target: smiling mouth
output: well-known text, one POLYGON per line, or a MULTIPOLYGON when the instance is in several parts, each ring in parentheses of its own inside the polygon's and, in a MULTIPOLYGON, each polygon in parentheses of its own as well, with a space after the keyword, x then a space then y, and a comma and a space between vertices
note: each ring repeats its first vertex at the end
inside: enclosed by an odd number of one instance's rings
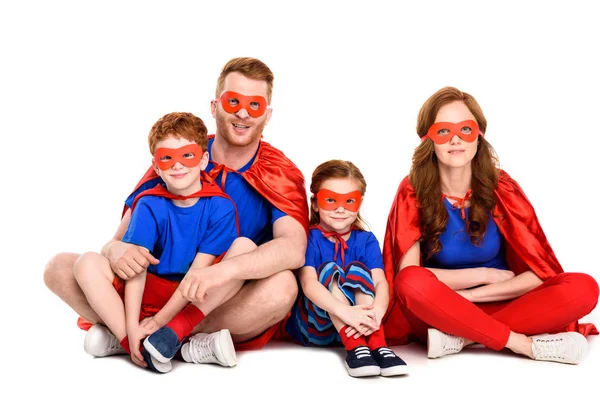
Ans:
POLYGON ((187 173, 184 173, 180 174, 171 174, 170 177, 175 179, 179 179, 184 177, 188 174, 187 173))
POLYGON ((235 127, 233 128, 242 129, 247 129, 251 126, 244 125, 233 123, 231 124, 235 127))
POLYGON ((459 153, 462 153, 466 150, 451 150, 447 152, 451 154, 459 153))

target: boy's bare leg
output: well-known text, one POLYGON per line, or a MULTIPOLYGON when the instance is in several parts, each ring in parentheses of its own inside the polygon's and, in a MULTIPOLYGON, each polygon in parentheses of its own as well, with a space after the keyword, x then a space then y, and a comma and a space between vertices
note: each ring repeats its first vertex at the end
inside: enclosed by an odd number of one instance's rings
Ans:
POLYGON ((74 276, 73 269, 75 262, 81 255, 74 253, 59 253, 50 260, 47 264, 44 273, 44 282, 49 289, 68 305, 79 315, 93 324, 102 322, 97 313, 92 309, 74 276))

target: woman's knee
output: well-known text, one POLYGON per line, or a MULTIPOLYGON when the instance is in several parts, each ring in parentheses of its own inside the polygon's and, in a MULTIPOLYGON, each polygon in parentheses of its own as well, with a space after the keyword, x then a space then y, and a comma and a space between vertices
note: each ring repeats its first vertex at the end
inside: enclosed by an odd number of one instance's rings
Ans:
POLYGON ((432 290, 432 283, 438 281, 434 274, 425 268, 420 266, 408 266, 401 269, 394 280, 394 290, 396 297, 399 301, 404 302, 407 298, 412 297, 416 294, 424 294, 432 290))
POLYGON ((586 314, 590 313, 597 305, 600 292, 597 281, 590 275, 583 273, 569 273, 569 281, 574 285, 574 290, 572 291, 583 298, 581 306, 586 314))

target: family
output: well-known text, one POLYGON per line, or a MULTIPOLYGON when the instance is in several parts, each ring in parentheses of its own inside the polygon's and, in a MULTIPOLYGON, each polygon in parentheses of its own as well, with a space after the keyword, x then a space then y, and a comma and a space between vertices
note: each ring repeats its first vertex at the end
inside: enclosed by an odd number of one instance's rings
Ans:
POLYGON ((269 340, 287 340, 306 346, 343 346, 347 353, 345 365, 350 377, 407 375, 408 365, 387 346, 419 341, 425 345, 430 359, 456 353, 475 342, 494 350, 508 349, 534 360, 578 364, 588 352, 587 335, 599 333, 593 325, 577 322, 595 308, 599 295, 598 283, 590 275, 563 271, 522 188, 498 165, 494 150, 485 137, 487 122, 474 96, 446 86, 429 97, 419 111, 416 130, 421 142, 415 150, 409 175, 400 183, 388 219, 382 252, 376 236, 368 231, 359 210, 368 185, 359 168, 350 161, 332 160, 321 163, 312 174, 308 199, 302 173, 282 152, 260 139, 273 111, 270 106, 274 75, 267 65, 255 58, 234 58, 222 68, 210 110, 216 121, 216 134, 209 136, 203 120, 188 112, 166 114, 153 125, 147 139, 153 163, 126 201, 122 218, 113 238, 97 253, 59 253, 50 260, 43 275, 48 288, 80 315, 78 326, 87 331, 83 349, 95 358, 126 353, 136 365, 162 374, 171 371, 173 358, 191 363, 215 363, 230 367, 236 365, 236 351, 262 348, 269 340))

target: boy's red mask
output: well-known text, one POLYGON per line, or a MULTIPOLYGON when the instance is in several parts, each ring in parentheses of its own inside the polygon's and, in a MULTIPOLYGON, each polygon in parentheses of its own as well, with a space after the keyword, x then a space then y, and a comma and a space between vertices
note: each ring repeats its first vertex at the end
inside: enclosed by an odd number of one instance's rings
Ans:
POLYGON ((252 117, 256 118, 262 116, 265 112, 267 108, 267 103, 265 98, 261 96, 246 96, 236 92, 228 91, 221 94, 220 100, 224 110, 229 113, 234 113, 243 108, 247 110, 248 114, 252 117))
POLYGON ((157 167, 162 170, 167 170, 169 169, 178 162, 187 167, 191 168, 197 166, 200 162, 204 153, 201 147, 198 144, 194 143, 178 148, 156 148, 154 155, 154 160, 157 167))
POLYGON ((483 136, 483 133, 480 131, 476 121, 470 120, 466 120, 458 123, 442 122, 433 123, 429 129, 427 134, 420 139, 423 141, 429 138, 436 144, 443 144, 449 142, 456 134, 463 140, 467 142, 472 142, 476 140, 479 135, 483 136))
POLYGON ((351 212, 357 212, 361 206, 362 200, 362 196, 361 192, 357 190, 346 194, 340 194, 326 189, 322 189, 316 193, 317 203, 320 208, 329 211, 335 210, 340 206, 351 212))

